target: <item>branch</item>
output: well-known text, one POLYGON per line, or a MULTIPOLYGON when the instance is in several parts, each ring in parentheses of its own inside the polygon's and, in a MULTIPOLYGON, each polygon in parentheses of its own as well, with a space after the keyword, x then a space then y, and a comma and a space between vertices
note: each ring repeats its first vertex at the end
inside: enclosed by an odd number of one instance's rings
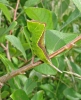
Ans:
MULTIPOLYGON (((26 65, 16 70, 12 71, 12 72, 2 76, 1 78, 0 76, 0 84, 1 82, 0 86, 3 82, 3 84, 10 79, 20 74, 23 74, 24 72, 29 70, 43 63, 42 61, 38 61, 33 64, 26 65)), ((61 48, 49 56, 50 58, 54 57, 59 54, 63 52, 68 49, 71 49, 77 41, 81 40, 81 35, 77 37, 72 41, 61 48)), ((67 71, 67 73, 68 73, 68 72, 67 71)), ((70 73, 69 72, 69 74, 70 74, 70 73)))
POLYGON ((65 51, 66 50, 70 49, 74 46, 77 41, 81 40, 81 35, 80 35, 77 37, 72 41, 61 48, 50 55, 49 58, 51 58, 58 55, 59 54, 65 51))

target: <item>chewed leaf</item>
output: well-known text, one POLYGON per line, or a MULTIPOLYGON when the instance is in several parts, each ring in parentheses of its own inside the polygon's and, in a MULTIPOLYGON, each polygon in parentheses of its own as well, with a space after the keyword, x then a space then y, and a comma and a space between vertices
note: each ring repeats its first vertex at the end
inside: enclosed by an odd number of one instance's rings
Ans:
POLYGON ((8 35, 7 34, 6 39, 11 42, 14 47, 15 47, 20 51, 21 51, 25 59, 26 59, 26 54, 24 49, 19 39, 16 37, 12 35, 8 35))

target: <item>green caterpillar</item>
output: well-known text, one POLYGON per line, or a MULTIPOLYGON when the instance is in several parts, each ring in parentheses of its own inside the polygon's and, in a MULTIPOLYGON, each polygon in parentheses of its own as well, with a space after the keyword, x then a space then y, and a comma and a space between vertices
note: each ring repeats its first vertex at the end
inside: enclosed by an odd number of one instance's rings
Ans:
POLYGON ((35 21, 29 21, 28 19, 27 24, 28 30, 30 31, 31 35, 31 42, 32 40, 31 44, 33 55, 35 55, 39 57, 42 61, 48 64, 58 71, 58 72, 62 73, 62 71, 61 71, 53 65, 46 52, 44 41, 44 37, 45 25, 46 24, 35 21))

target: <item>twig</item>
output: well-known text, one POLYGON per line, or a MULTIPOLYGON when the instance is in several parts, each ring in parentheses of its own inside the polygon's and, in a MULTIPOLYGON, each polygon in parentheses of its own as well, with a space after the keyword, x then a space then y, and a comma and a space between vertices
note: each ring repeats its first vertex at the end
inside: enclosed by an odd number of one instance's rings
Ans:
POLYGON ((0 43, 2 44, 0 44, 3 49, 6 50, 7 48, 3 45, 5 44, 0 43))
POLYGON ((17 20, 16 19, 17 11, 20 0, 17 0, 16 8, 15 8, 14 12, 14 16, 13 21, 17 20))
POLYGON ((65 57, 65 62, 67 63, 68 67, 68 68, 70 71, 71 73, 73 71, 69 61, 67 57, 65 57))
POLYGON ((78 74, 73 72, 63 71, 63 72, 68 74, 73 75, 80 78, 81 80, 81 75, 78 74))
MULTIPOLYGON (((1 77, 0 78, 0 82, 4 84, 4 83, 13 77, 18 76, 16 75, 22 74, 26 71, 27 71, 43 63, 42 61, 38 61, 33 64, 26 65, 22 67, 19 69, 15 70, 8 74, 4 75, 1 77)), ((59 54, 68 49, 71 49, 73 47, 73 43, 74 44, 81 39, 81 35, 76 38, 71 42, 61 48, 49 56, 50 58, 54 57, 59 54)), ((64 72, 68 74, 72 74, 78 77, 81 77, 81 76, 75 73, 64 71, 64 72)))
POLYGON ((11 60, 9 52, 8 41, 6 41, 6 46, 3 45, 5 44, 0 43, 2 44, 0 44, 2 48, 6 51, 7 58, 10 60, 11 60))
MULTIPOLYGON (((20 0, 17 0, 16 8, 14 10, 14 15, 13 20, 14 22, 17 18, 16 19, 17 11, 20 0)), ((11 29, 10 34, 12 34, 12 30, 11 29)))
POLYGON ((7 58, 10 60, 11 60, 10 57, 8 47, 8 41, 6 41, 6 46, 3 45, 5 44, 0 43, 2 44, 0 44, 2 48, 6 51, 7 58))

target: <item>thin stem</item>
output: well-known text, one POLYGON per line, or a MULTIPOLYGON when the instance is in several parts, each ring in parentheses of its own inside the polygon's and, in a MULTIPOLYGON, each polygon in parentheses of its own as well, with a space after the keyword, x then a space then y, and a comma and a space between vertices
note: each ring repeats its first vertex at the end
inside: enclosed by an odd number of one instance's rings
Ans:
POLYGON ((2 43, 0 44, 2 48, 6 51, 7 58, 10 60, 11 60, 8 47, 8 41, 6 41, 6 46, 3 44, 2 43))
POLYGON ((77 77, 80 79, 81 79, 81 75, 78 74, 73 72, 63 71, 65 73, 76 76, 77 77))
MULTIPOLYGON (((14 22, 17 18, 17 11, 20 0, 17 0, 16 9, 15 7, 14 14, 13 20, 14 22)), ((10 30, 10 34, 12 34, 12 30, 10 30)))
POLYGON ((9 51, 9 45, 7 40, 6 42, 6 49, 7 47, 6 51, 7 57, 11 62, 11 59, 9 51))
POLYGON ((0 43, 2 44, 0 44, 3 49, 6 50, 7 49, 4 44, 0 43))
POLYGON ((20 0, 17 0, 16 8, 15 8, 14 12, 14 16, 13 21, 17 20, 16 19, 17 11, 19 4, 20 0))

